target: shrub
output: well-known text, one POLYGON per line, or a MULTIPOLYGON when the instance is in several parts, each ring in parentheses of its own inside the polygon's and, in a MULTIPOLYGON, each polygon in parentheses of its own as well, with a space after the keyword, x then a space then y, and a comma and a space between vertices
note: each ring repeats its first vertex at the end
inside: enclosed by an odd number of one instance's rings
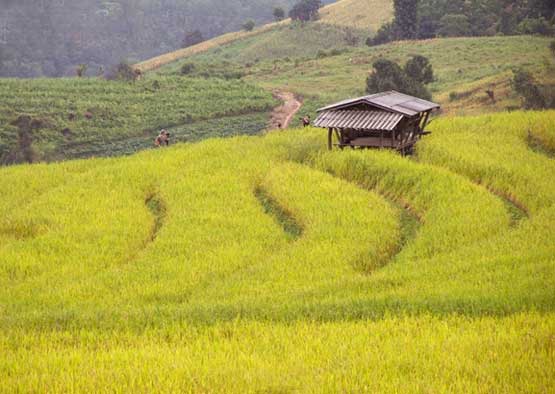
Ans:
POLYGON ((131 65, 125 61, 123 61, 111 68, 105 78, 109 80, 114 80, 133 81, 137 79, 139 72, 133 69, 131 65))
POLYGON ((202 32, 198 30, 194 30, 186 33, 185 36, 183 40, 182 47, 184 48, 195 45, 205 40, 204 39, 202 32))
POLYGON ((393 24, 390 22, 382 25, 378 30, 373 38, 369 37, 366 41, 366 45, 371 46, 384 44, 389 42, 393 40, 393 24))
POLYGON ((295 4, 289 13, 289 17, 293 20, 297 20, 305 22, 318 19, 318 11, 322 4, 320 0, 301 0, 295 4))
POLYGON ((193 63, 184 63, 182 66, 180 71, 181 75, 188 75, 194 72, 196 68, 195 64, 193 63))
POLYGON ((542 17, 538 18, 526 18, 518 24, 517 28, 517 32, 521 34, 542 35, 548 35, 553 34, 554 30, 552 26, 545 18, 542 17))
POLYGON ((255 26, 255 22, 253 19, 249 19, 242 26, 245 31, 251 31, 253 30, 255 26))
POLYGON ((539 89, 532 76, 529 72, 522 70, 515 70, 512 84, 515 92, 521 96, 523 101, 523 107, 526 109, 538 109, 545 108, 545 99, 539 89))

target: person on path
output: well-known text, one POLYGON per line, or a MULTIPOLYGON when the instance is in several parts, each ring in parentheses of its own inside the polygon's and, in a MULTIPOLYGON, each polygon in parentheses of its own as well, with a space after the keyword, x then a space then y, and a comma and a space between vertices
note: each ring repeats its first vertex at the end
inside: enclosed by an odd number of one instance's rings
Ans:
POLYGON ((307 127, 310 126, 310 116, 308 115, 304 116, 306 117, 301 118, 301 121, 303 125, 303 127, 307 127))

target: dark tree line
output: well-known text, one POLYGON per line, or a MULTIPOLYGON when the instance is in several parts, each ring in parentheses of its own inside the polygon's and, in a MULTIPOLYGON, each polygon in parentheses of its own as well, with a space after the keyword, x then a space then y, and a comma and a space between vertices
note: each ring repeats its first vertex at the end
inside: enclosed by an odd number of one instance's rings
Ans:
POLYGON ((470 36, 533 34, 551 35, 555 33, 555 0, 403 0, 394 0, 394 21, 386 24, 377 32, 376 36, 368 40, 368 45, 376 45, 396 40, 411 39, 424 39, 437 37, 470 36))

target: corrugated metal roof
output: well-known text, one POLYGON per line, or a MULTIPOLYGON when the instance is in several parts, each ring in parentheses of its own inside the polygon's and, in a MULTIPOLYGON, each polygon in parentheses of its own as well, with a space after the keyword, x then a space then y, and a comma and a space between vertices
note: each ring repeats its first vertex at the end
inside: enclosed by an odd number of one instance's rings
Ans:
POLYGON ((375 107, 409 116, 413 116, 420 113, 441 107, 437 104, 432 102, 408 95, 394 91, 389 91, 387 92, 379 93, 346 100, 327 106, 318 110, 319 112, 342 109, 361 104, 367 104, 375 107))
POLYGON ((393 130, 404 116, 402 114, 384 111, 345 110, 331 110, 321 112, 315 120, 314 125, 318 127, 350 128, 355 129, 378 130, 393 130))

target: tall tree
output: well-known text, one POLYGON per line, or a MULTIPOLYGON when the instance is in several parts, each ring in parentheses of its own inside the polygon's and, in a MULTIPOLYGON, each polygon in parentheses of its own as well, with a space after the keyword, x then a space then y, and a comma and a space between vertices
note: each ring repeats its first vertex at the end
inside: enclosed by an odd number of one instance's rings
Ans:
POLYGON ((318 18, 318 11, 322 4, 321 0, 301 0, 295 4, 289 13, 289 17, 294 20, 307 21, 314 20, 318 18))
POLYGON ((412 39, 416 38, 418 29, 418 0, 394 0, 394 23, 395 39, 412 39))
POLYGON ((275 7, 273 11, 274 20, 279 21, 283 20, 285 16, 285 12, 283 8, 281 7, 275 7))

